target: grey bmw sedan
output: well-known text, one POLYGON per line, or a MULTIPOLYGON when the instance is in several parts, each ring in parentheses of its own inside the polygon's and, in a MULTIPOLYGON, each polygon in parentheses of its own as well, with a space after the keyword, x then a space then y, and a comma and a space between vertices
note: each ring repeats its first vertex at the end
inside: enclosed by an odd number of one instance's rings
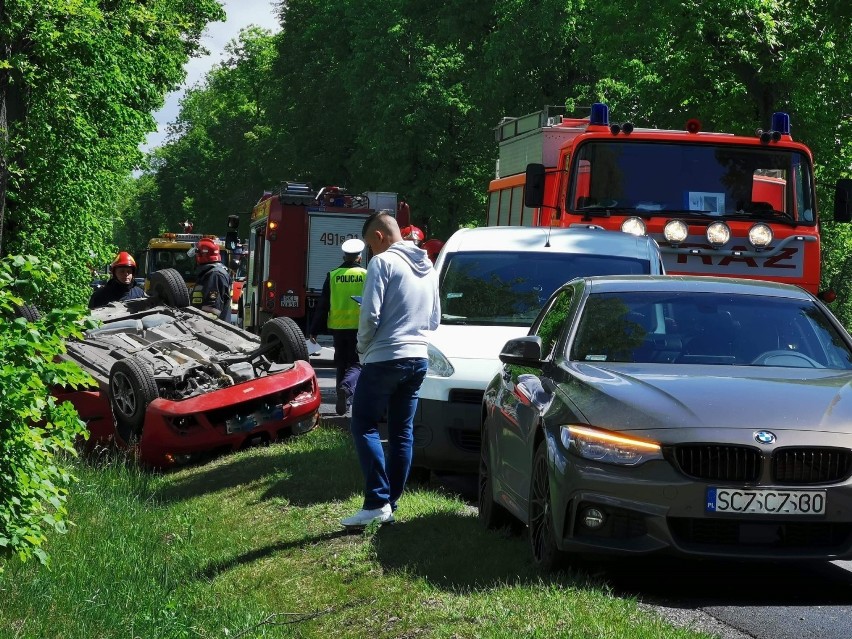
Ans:
POLYGON ((567 553, 647 554, 660 552, 707 557, 826 560, 852 557, 852 339, 822 302, 800 288, 782 284, 726 278, 671 276, 610 276, 572 280, 550 296, 527 336, 508 341, 499 357, 504 365, 485 392, 479 483, 479 519, 490 528, 519 522, 528 526, 533 559, 542 569, 553 569, 567 553))

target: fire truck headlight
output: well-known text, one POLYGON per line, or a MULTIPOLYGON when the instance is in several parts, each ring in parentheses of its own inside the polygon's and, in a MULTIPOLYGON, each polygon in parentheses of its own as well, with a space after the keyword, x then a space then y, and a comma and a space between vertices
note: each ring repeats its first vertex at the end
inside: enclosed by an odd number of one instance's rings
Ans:
POLYGON ((626 218, 620 227, 623 232, 637 236, 643 236, 646 232, 646 227, 645 223, 641 218, 635 217, 626 218))
POLYGON ((708 226, 706 233, 707 240, 713 247, 718 248, 723 246, 731 239, 731 232, 729 227, 724 222, 714 222, 708 226))
POLYGON ((757 249, 761 249, 769 246, 773 239, 773 234, 771 229, 767 224, 759 223, 751 227, 748 233, 749 242, 757 249))
POLYGON ((671 220, 664 226, 664 236, 667 241, 672 244, 679 244, 688 238, 688 227, 686 223, 681 220, 671 220))

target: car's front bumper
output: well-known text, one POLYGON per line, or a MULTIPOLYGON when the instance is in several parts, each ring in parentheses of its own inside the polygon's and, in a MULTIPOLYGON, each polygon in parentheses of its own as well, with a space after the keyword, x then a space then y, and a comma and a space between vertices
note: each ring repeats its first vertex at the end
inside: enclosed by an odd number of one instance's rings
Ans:
POLYGON ((420 390, 420 398, 414 420, 414 449, 413 466, 439 471, 468 473, 477 471, 478 465, 482 418, 482 402, 484 390, 494 377, 499 363, 491 359, 453 359, 454 374, 448 377, 426 376, 420 390))
POLYGON ((637 555, 658 552, 685 556, 751 559, 804 559, 832 560, 852 557, 852 483, 848 480, 838 484, 793 487, 789 486, 751 485, 746 488, 825 490, 827 507, 824 515, 749 515, 706 512, 707 487, 732 486, 731 482, 698 481, 681 475, 666 461, 651 461, 638 468, 627 468, 590 462, 568 452, 557 442, 550 440, 551 495, 558 546, 566 552, 637 555), (606 514, 603 526, 593 531, 584 524, 582 514, 590 506, 606 514))
POLYGON ((414 421, 414 437, 413 466, 439 471, 466 473, 477 471, 479 456, 480 436, 480 427, 483 391, 472 389, 453 389, 447 401, 420 399, 414 421))

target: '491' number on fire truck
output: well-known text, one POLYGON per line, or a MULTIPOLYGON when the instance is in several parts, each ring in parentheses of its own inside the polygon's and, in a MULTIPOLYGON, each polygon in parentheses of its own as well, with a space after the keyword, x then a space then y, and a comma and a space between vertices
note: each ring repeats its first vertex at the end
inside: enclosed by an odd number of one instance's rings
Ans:
POLYGON ((343 234, 328 232, 323 232, 319 238, 319 242, 325 245, 341 245, 346 241, 350 239, 354 239, 358 237, 356 234, 343 234))

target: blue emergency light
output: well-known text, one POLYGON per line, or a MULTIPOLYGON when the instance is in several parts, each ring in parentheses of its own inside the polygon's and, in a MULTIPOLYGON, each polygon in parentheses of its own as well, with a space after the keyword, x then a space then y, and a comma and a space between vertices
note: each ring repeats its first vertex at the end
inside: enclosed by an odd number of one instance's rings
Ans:
POLYGON ((590 121, 590 125, 596 125, 609 126, 609 110, 607 105, 602 103, 593 103, 591 107, 590 121))
POLYGON ((771 127, 772 131, 778 132, 784 135, 790 135, 790 118, 788 114, 784 112, 776 112, 772 114, 771 127))

